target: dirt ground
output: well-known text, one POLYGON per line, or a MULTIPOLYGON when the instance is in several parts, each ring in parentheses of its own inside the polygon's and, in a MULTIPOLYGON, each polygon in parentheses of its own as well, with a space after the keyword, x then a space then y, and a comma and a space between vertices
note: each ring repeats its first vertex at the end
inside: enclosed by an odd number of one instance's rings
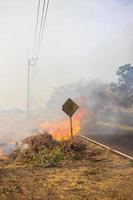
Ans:
MULTIPOLYGON (((0 162, 0 200, 133 200, 133 163, 130 161, 112 153, 98 146, 86 141, 87 147, 83 154, 81 159, 72 161, 72 160, 63 161, 58 167, 46 168, 39 166, 26 165, 16 162, 11 162, 8 160, 0 162)), ((79 139, 81 143, 84 140, 79 139)))

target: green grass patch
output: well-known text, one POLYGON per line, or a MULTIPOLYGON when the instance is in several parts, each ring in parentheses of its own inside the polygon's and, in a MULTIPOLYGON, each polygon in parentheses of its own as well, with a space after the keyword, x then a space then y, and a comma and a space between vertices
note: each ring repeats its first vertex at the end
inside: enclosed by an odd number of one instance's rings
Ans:
POLYGON ((56 167, 64 161, 79 160, 83 159, 82 158, 82 156, 81 152, 73 151, 63 151, 63 149, 58 147, 51 149, 45 148, 45 149, 40 151, 36 153, 37 152, 29 151, 24 152, 16 157, 17 161, 21 162, 25 164, 31 165, 40 165, 46 168, 49 167, 56 167))

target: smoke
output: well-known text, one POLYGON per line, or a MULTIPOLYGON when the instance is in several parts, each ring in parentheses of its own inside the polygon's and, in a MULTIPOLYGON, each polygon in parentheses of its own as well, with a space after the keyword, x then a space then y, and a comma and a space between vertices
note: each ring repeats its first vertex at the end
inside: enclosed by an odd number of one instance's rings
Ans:
MULTIPOLYGON (((122 112, 120 107, 118 105, 115 97, 113 92, 111 91, 110 84, 98 80, 90 81, 86 81, 82 80, 73 84, 61 86, 55 89, 52 96, 46 105, 45 109, 33 111, 29 121, 27 121, 26 113, 18 110, 17 112, 4 113, 0 114, 0 146, 5 148, 7 150, 12 148, 16 141, 20 142, 24 138, 33 134, 34 134, 39 127, 42 122, 52 122, 62 120, 67 118, 66 114, 62 110, 62 106, 67 99, 70 98, 74 100, 79 106, 82 110, 82 108, 86 110, 86 113, 83 118, 82 123, 81 132, 88 132, 95 127, 97 121, 108 122, 114 124, 127 123, 129 126, 132 121, 133 117, 126 112, 122 112), (4 143, 3 147, 2 143, 4 143), (5 144, 9 145, 7 146, 5 144)), ((115 132, 113 129, 110 129, 111 134, 115 132)), ((100 128, 98 130, 100 133, 100 128)), ((93 131, 97 131, 96 129, 93 131)))
POLYGON ((114 105, 114 97, 109 84, 99 81, 95 81, 80 81, 77 83, 63 86, 56 88, 50 100, 48 102, 45 111, 48 115, 49 120, 52 119, 56 119, 62 117, 63 115, 61 108, 64 102, 69 98, 71 98, 78 103, 80 107, 83 107, 87 109, 93 110, 96 114, 98 116, 106 109, 110 106, 114 105))
MULTIPOLYGON (((77 82, 74 84, 72 84, 61 86, 55 89, 53 95, 46 105, 45 113, 47 113, 47 119, 50 121, 59 120, 66 117, 66 115, 62 112, 61 108, 64 103, 68 98, 72 98, 80 107, 86 109, 86 114, 83 121, 82 125, 82 129, 83 131, 90 130, 94 122, 94 127, 96 122, 96 121, 109 122, 107 123, 116 124, 122 124, 130 126, 132 125, 133 117, 133 112, 129 112, 129 111, 119 106, 119 104, 115 95, 112 91, 110 85, 110 83, 103 82, 98 80, 88 81, 83 81, 85 80, 77 82)), ((111 130, 106 132, 111 134, 116 133, 115 129, 111 128, 111 130)))
POLYGON ((103 108, 103 107, 107 106, 109 102, 111 102, 109 87, 109 85, 105 83, 103 83, 99 81, 91 81, 87 82, 83 81, 76 82, 78 83, 63 86, 56 88, 51 98, 47 103, 45 109, 40 110, 40 107, 37 112, 37 110, 33 110, 29 121, 27 121, 26 113, 20 110, 15 111, 17 110, 8 111, 0 113, 0 142, 3 143, 7 142, 11 143, 13 141, 20 140, 34 132, 34 129, 37 129, 40 123, 44 121, 51 121, 59 120, 66 117, 66 115, 62 112, 61 108, 64 103, 68 98, 72 98, 80 107, 83 107, 87 109, 92 110, 96 113, 100 113, 103 108))
POLYGON ((28 120, 27 121, 27 116, 25 112, 18 111, 17 113, 13 111, 15 110, 10 110, 8 111, 3 111, 0 115, 0 155, 3 155, 3 151, 4 152, 7 154, 13 151, 17 146, 16 147, 16 142, 20 145, 22 140, 26 137, 31 135, 35 133, 38 126, 41 122, 44 119, 41 119, 41 115, 40 117, 37 113, 33 113, 35 114, 29 117, 31 118, 28 120))

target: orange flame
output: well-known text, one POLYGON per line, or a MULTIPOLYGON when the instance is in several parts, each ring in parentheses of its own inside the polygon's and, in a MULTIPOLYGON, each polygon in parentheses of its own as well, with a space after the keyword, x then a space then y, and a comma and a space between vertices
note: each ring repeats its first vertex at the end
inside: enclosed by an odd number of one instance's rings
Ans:
MULTIPOLYGON (((42 124, 41 124, 40 128, 44 130, 48 130, 49 132, 53 137, 53 139, 60 141, 65 140, 70 140, 70 125, 69 118, 66 119, 61 121, 60 121, 52 123, 46 122, 42 124)), ((86 111, 84 109, 80 110, 78 114, 77 115, 76 113, 72 120, 73 122, 73 136, 77 136, 81 129, 81 122, 84 116, 86 111)))
POLYGON ((4 149, 0 147, 0 159, 2 159, 2 160, 7 158, 7 156, 5 154, 4 149))
POLYGON ((1 158, 4 154, 4 151, 0 146, 0 156, 1 158))

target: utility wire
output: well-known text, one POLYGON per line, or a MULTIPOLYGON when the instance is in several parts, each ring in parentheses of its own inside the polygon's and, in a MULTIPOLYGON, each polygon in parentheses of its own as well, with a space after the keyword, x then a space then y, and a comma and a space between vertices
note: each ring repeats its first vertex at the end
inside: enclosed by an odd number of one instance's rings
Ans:
POLYGON ((40 0, 38 0, 37 14, 36 21, 35 35, 34 43, 33 52, 33 58, 35 54, 35 51, 37 40, 38 26, 39 22, 39 18, 40 6, 40 0))
POLYGON ((43 35, 46 23, 47 16, 49 4, 49 0, 43 0, 42 4, 41 1, 42 0, 38 0, 37 14, 36 19, 35 35, 33 50, 33 52, 32 61, 35 62, 37 61, 39 52, 40 50, 43 37, 43 35))
POLYGON ((36 52, 36 57, 38 57, 38 48, 41 35, 43 24, 44 19, 45 5, 45 0, 43 0, 43 4, 41 16, 41 20, 40 25, 38 39, 37 45, 36 49, 37 47, 36 52))
POLYGON ((44 18, 42 29, 41 36, 40 34, 40 39, 38 45, 38 53, 39 53, 42 41, 43 37, 44 30, 46 23, 47 16, 49 4, 49 0, 47 0, 46 8, 44 18))
POLYGON ((45 26, 47 15, 49 3, 49 0, 47 0, 47 3, 46 2, 46 0, 43 0, 43 4, 42 4, 41 3, 41 0, 38 0, 37 12, 36 21, 35 34, 33 50, 33 54, 31 58, 30 59, 28 54, 28 65, 27 82, 27 119, 29 119, 30 113, 30 76, 31 66, 35 65, 37 64, 38 56, 40 48, 42 42, 43 34, 45 26), (42 10, 41 8, 41 4, 42 5, 42 6, 42 10), (40 9, 41 11, 41 13, 40 14, 40 9), (44 5, 46 4, 46 6, 44 5), (44 8, 46 7, 46 9, 44 8))

